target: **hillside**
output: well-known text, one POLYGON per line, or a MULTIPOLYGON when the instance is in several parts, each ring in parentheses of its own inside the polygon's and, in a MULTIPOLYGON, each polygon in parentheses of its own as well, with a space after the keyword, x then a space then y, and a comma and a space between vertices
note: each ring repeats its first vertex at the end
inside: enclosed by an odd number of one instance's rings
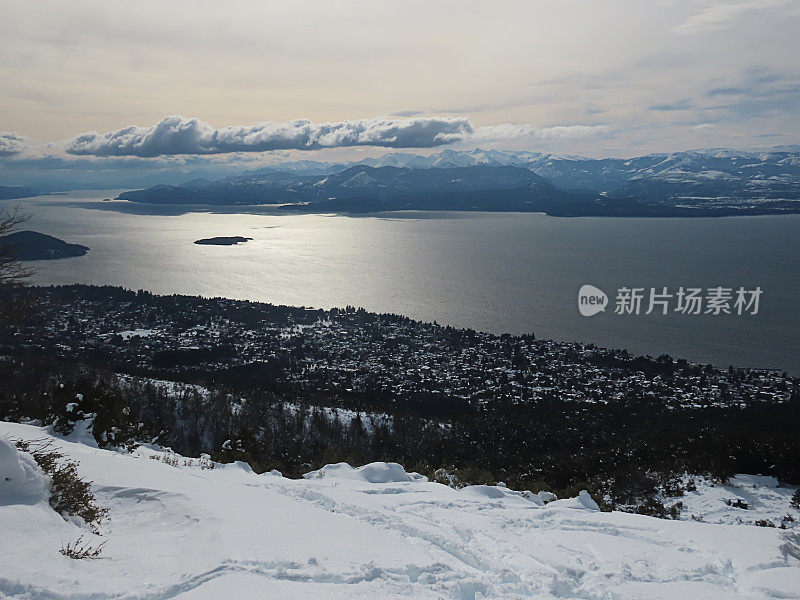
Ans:
POLYGON ((443 467, 469 483, 494 484, 501 480, 515 488, 552 491, 566 497, 586 488, 603 506, 665 517, 680 512, 664 499, 691 486, 680 478, 687 472, 718 481, 739 473, 761 473, 793 485, 800 484, 800 380, 778 372, 699 365, 664 355, 654 358, 587 345, 538 340, 531 336, 498 336, 348 308, 327 311, 221 299, 156 295, 107 287, 30 288, 22 299, 42 307, 36 316, 10 327, 0 340, 0 419, 18 422, 36 418, 66 434, 81 414, 96 414, 100 446, 147 438, 191 456, 207 453, 218 461, 245 460, 258 471, 278 470, 294 477, 330 462, 397 461, 430 477, 443 467))
POLYGON ((80 256, 84 255, 89 251, 88 247, 78 244, 69 243, 52 236, 33 231, 19 231, 14 233, 0 237, 0 247, 3 253, 13 257, 18 260, 28 261, 39 260, 48 260, 80 256))
MULTIPOLYGON (((215 464, 205 459, 187 459, 157 447, 141 446, 132 452, 98 449, 86 435, 88 421, 67 442, 36 426, 0 422, 0 438, 49 441, 68 458, 80 462, 79 475, 90 480, 98 503, 110 510, 96 537, 78 522, 62 519, 48 504, 30 457, 0 443, 0 464, 28 483, 0 482, 0 596, 13 599, 34 598, 186 600, 251 597, 293 599, 320 598, 616 598, 622 599, 735 598, 797 598, 800 587, 800 550, 796 530, 657 519, 640 515, 600 512, 588 495, 553 501, 550 495, 522 493, 499 486, 471 486, 459 490, 425 480, 394 463, 375 463, 355 470, 346 464, 330 465, 294 481, 274 472, 257 475, 244 463, 215 464), (58 549, 82 535, 96 545, 105 540, 100 560, 75 560, 61 555, 58 549)), ((705 490, 690 493, 700 501, 705 490)))

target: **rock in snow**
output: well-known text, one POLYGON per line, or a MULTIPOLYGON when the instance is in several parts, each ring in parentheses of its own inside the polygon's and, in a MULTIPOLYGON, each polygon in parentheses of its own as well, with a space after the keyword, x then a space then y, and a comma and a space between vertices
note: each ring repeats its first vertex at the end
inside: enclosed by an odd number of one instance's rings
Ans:
MULTIPOLYGON (((274 473, 258 475, 242 464, 210 469, 207 460, 161 461, 166 451, 143 446, 129 455, 52 437, 54 446, 79 464, 80 475, 92 481, 98 504, 109 508, 109 520, 100 526, 101 538, 59 517, 46 502, 0 505, 0 599, 207 600, 257 598, 301 599, 352 598, 385 599, 407 598, 472 600, 492 598, 639 600, 797 598, 800 590, 800 543, 796 530, 657 519, 636 514, 600 512, 587 494, 546 503, 537 495, 496 486, 472 486, 459 490, 411 476, 397 463, 374 463, 355 469, 341 462, 308 474, 305 479, 291 480, 274 473), (102 560, 72 560, 58 553, 60 546, 82 535, 106 542, 102 560)), ((0 443, 0 468, 6 473, 24 475, 22 488, 36 497, 41 483, 30 463, 8 443, 0 443)), ((40 439, 50 437, 42 427, 0 422, 0 438, 40 439)))

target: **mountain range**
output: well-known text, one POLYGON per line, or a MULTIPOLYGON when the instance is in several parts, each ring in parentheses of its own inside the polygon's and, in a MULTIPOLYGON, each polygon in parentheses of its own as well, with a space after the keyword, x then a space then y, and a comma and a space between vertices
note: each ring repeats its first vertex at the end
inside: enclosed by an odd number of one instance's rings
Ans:
POLYGON ((337 164, 308 161, 285 163, 215 180, 194 179, 178 185, 159 185, 142 190, 124 192, 119 198, 139 202, 166 204, 203 204, 224 205, 275 204, 286 210, 306 211, 365 212, 388 210, 452 210, 539 211, 554 215, 695 216, 800 212, 800 148, 782 148, 760 153, 721 149, 649 155, 627 159, 597 159, 519 151, 482 150, 458 151, 449 149, 428 156, 406 153, 392 153, 354 163, 337 164))

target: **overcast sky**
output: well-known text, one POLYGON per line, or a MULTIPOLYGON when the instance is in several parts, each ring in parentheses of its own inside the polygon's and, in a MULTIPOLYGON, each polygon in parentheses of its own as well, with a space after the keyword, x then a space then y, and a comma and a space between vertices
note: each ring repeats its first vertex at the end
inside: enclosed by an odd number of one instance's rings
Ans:
POLYGON ((359 0, 224 1, 140 0, 133 2, 0 0, 0 131, 8 132, 0 143, 1 160, 15 160, 34 152, 73 156, 151 156, 271 151, 324 159, 327 153, 352 158, 393 148, 484 147, 554 151, 573 154, 618 156, 726 145, 742 149, 800 143, 800 0, 746 0, 727 2, 692 0, 539 1, 359 0))

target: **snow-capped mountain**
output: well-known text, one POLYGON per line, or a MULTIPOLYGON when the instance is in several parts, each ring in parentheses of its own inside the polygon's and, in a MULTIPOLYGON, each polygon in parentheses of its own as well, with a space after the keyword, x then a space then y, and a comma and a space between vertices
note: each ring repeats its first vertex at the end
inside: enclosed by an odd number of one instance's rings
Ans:
POLYGON ((711 180, 722 180, 741 191, 765 181, 770 186, 788 185, 794 187, 800 186, 800 155, 781 152, 751 153, 720 149, 704 151, 692 151, 664 154, 654 154, 627 159, 601 159, 546 157, 530 162, 526 166, 563 189, 588 189, 604 192, 611 192, 632 182, 647 180, 683 184, 690 186, 707 183, 711 180))
POLYGON ((469 151, 459 151, 447 149, 429 156, 424 156, 407 153, 391 153, 376 159, 365 159, 360 162, 374 167, 386 166, 392 166, 408 168, 452 168, 476 166, 521 166, 541 158, 543 154, 534 152, 487 150, 477 148, 469 151))
MULTIPOLYGON (((635 181, 652 180, 656 185, 661 182, 682 183, 691 186, 708 185, 710 181, 726 181, 728 188, 762 190, 766 187, 783 185, 800 186, 800 152, 794 147, 781 147, 761 152, 750 152, 724 148, 717 148, 670 153, 659 153, 624 159, 601 159, 522 151, 506 151, 478 148, 466 151, 448 149, 426 156, 410 153, 390 153, 377 158, 367 158, 357 163, 330 164, 306 161, 273 165, 269 170, 284 170, 299 174, 328 174, 358 165, 412 169, 517 166, 527 168, 565 190, 579 189, 608 193, 635 181)), ((732 193, 727 188, 724 193, 732 193)))
POLYGON ((309 160, 282 162, 276 162, 267 167, 249 173, 263 173, 280 171, 311 175, 326 174, 354 166, 363 165, 373 167, 391 167, 415 169, 440 168, 452 168, 478 166, 522 166, 550 155, 536 152, 524 151, 506 151, 476 148, 466 151, 448 149, 429 155, 424 155, 407 152, 391 152, 378 157, 368 157, 356 162, 329 163, 309 160))

